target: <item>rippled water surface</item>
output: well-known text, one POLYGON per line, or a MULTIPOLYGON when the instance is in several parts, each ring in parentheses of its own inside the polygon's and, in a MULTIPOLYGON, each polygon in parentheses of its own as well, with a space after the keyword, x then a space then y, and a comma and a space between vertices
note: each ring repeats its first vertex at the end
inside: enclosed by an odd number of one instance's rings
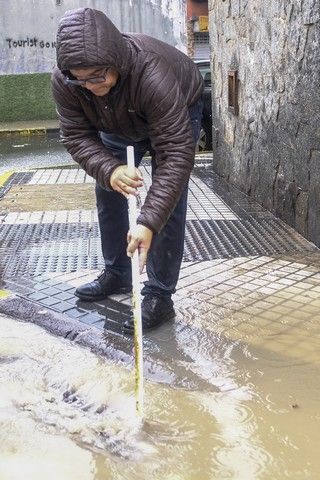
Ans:
MULTIPOLYGON (((134 402, 134 376, 132 368, 117 365, 63 339, 51 336, 39 327, 1 316, 0 345, 0 480, 33 479, 85 480, 128 479, 208 480, 213 479, 317 479, 320 468, 319 446, 319 356, 306 346, 296 332, 284 329, 280 332, 271 332, 263 348, 259 341, 263 332, 248 328, 246 338, 237 334, 242 324, 239 318, 231 320, 228 329, 208 324, 198 328, 185 322, 163 332, 157 339, 159 349, 167 349, 166 367, 181 382, 168 384, 145 383, 145 418, 141 424, 135 417, 134 402), (279 351, 279 341, 285 347, 279 351)), ((154 360, 154 369, 162 369, 154 360)), ((149 355, 147 342, 145 353, 149 355)))

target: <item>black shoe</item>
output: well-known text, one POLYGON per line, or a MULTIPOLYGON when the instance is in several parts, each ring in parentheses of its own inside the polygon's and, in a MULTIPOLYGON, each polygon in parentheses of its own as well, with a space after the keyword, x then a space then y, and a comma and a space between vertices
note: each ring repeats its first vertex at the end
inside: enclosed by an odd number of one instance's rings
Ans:
MULTIPOLYGON (((142 301, 141 307, 142 313, 142 330, 145 331, 153 329, 170 320, 175 316, 175 312, 173 307, 173 303, 170 297, 168 298, 163 296, 155 295, 149 293, 145 295, 142 301)), ((125 321, 123 325, 123 330, 128 333, 134 333, 134 325, 133 316, 131 318, 125 321)))
POLYGON ((98 277, 94 281, 85 284, 77 288, 75 292, 75 296, 85 301, 94 301, 104 299, 113 294, 125 293, 130 292, 132 288, 131 284, 124 281, 122 277, 113 273, 106 269, 104 269, 98 277))

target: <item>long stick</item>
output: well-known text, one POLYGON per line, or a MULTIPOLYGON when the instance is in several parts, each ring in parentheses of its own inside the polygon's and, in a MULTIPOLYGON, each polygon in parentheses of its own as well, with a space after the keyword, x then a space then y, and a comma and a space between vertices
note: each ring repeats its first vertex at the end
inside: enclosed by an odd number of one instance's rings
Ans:
MULTIPOLYGON (((143 353, 142 330, 141 303, 141 293, 138 250, 137 248, 131 260, 132 268, 132 281, 133 287, 132 294, 132 298, 134 321, 134 339, 135 361, 135 387, 136 407, 136 411, 139 416, 143 417, 143 353)), ((135 195, 130 195, 128 200, 129 210, 129 226, 131 231, 133 231, 136 225, 137 213, 137 204, 135 195)), ((132 146, 127 146, 127 166, 131 171, 135 171, 134 156, 134 150, 132 146)))

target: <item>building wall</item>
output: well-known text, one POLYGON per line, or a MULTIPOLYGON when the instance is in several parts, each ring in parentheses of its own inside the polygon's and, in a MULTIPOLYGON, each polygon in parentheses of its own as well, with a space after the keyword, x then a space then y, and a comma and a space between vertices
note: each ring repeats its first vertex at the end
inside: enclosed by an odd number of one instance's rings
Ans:
POLYGON ((201 15, 208 15, 208 0, 204 0, 200 2, 192 0, 188 0, 187 5, 187 16, 190 17, 195 16, 197 17, 201 15))
POLYGON ((218 173, 253 197, 261 204, 278 215, 302 234, 320 246, 320 83, 320 0, 248 0, 242 3, 229 0, 209 0, 209 14, 213 77, 213 110, 214 164, 218 173), (239 115, 229 110, 228 84, 228 73, 231 69, 238 72, 238 95, 239 115))
POLYGON ((35 0, 31 2, 18 0, 11 0, 9 9, 7 0, 0 0, 0 93, 8 91, 16 92, 22 108, 11 110, 12 98, 1 97, 0 121, 6 121, 13 118, 20 120, 45 117, 54 118, 55 113, 49 88, 50 74, 55 64, 55 40, 57 25, 59 20, 66 10, 82 7, 91 7, 105 12, 121 31, 143 32, 158 38, 186 52, 185 0, 35 0), (46 97, 35 103, 33 91, 39 90, 45 87, 47 93, 46 97), (21 78, 15 79, 18 74, 21 78))
POLYGON ((205 58, 205 59, 209 58, 209 43, 208 20, 208 0, 187 0, 187 52, 190 57, 196 59, 205 58))

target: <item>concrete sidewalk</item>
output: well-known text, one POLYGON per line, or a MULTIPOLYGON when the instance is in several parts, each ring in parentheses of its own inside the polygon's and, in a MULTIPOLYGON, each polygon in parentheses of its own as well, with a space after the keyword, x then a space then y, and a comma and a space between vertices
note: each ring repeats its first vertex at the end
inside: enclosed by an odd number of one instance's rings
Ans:
MULTIPOLYGON (((150 353, 158 351, 154 344, 164 338, 173 338, 176 331, 186 327, 193 329, 205 329, 215 335, 223 328, 236 341, 254 335, 257 328, 272 334, 280 331, 284 323, 298 329, 319 319, 320 295, 320 251, 284 223, 240 192, 225 184, 212 170, 212 159, 210 154, 197 155, 197 161, 190 183, 185 249, 179 284, 174 298, 177 315, 176 321, 146 335, 150 353)), ((0 178, 0 312, 38 323, 50 331, 89 345, 93 336, 97 351, 109 354, 111 345, 120 352, 132 352, 132 339, 122 333, 122 323, 130 314, 131 295, 114 295, 107 300, 94 303, 82 302, 73 295, 74 289, 82 283, 94 278, 103 266, 95 205, 93 180, 79 168, 44 168, 10 172, 0 178)), ((150 183, 150 166, 146 161, 142 167, 146 185, 144 196, 150 183)))

